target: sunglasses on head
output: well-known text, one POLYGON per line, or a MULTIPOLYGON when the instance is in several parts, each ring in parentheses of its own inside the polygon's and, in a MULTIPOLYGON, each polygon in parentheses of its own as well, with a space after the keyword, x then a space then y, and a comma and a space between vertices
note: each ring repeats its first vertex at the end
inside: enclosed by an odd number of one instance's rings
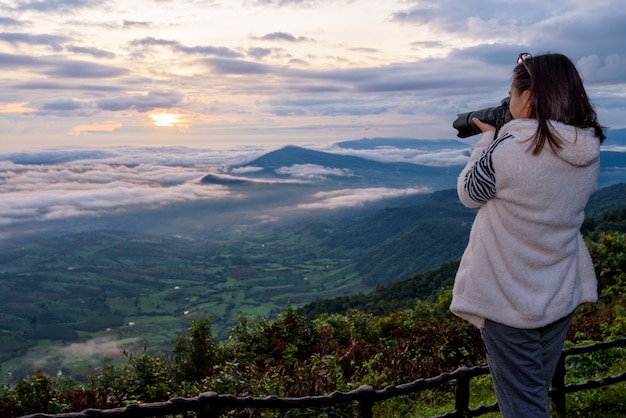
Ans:
POLYGON ((532 59, 532 55, 528 53, 524 52, 519 54, 517 60, 517 64, 522 64, 527 72, 532 78, 532 74, 530 69, 527 63, 528 60, 532 59))

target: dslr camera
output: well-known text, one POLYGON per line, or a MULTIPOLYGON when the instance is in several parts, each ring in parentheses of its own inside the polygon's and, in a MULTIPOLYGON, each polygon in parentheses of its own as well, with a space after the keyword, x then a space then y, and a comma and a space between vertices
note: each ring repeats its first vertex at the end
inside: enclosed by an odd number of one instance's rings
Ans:
POLYGON ((504 124, 512 120, 509 108, 510 97, 507 97, 503 99, 502 98, 500 106, 487 108, 469 112, 458 114, 456 119, 453 123, 453 127, 458 131, 457 136, 460 138, 464 138, 481 133, 481 130, 476 126, 472 120, 475 117, 482 122, 492 125, 496 127, 496 135, 504 124))

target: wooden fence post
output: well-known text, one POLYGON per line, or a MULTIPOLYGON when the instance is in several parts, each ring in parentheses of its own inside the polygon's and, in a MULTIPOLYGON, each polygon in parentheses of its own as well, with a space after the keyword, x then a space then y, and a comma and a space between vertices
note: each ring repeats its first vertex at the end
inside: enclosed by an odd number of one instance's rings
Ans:
POLYGON ((200 406, 198 412, 198 418, 219 418, 220 414, 219 395, 215 392, 206 392, 199 395, 200 406))
POLYGON ((360 393, 360 396, 358 400, 358 408, 359 418, 372 418, 373 414, 374 394, 375 390, 373 386, 367 385, 363 385, 357 390, 360 392, 371 392, 371 397, 366 393, 360 393))
POLYGON ((469 411, 470 391, 470 377, 464 373, 460 373, 456 379, 455 400, 455 411, 454 411, 457 416, 464 417, 468 416, 469 411))

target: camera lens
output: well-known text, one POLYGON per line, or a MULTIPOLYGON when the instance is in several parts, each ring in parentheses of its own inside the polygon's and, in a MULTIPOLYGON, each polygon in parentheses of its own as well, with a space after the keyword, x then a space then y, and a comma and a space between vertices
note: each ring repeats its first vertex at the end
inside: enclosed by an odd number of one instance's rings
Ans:
POLYGON ((509 98, 507 97, 501 101, 501 105, 496 107, 492 107, 464 113, 458 114, 456 119, 453 123, 453 127, 458 131, 457 136, 460 138, 464 138, 481 133, 481 130, 474 123, 471 119, 476 118, 483 122, 496 127, 496 131, 499 131, 500 127, 512 119, 508 108, 509 102, 509 98))

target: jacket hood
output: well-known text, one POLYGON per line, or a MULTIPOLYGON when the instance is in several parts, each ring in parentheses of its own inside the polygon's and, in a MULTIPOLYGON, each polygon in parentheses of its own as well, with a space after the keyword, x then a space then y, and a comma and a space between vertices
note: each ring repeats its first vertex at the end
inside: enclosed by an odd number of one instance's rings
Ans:
MULTIPOLYGON (((585 129, 578 128, 555 121, 550 121, 552 127, 564 141, 560 149, 556 149, 556 154, 559 158, 568 163, 575 166, 586 166, 592 163, 599 157, 601 141, 596 137, 593 128, 585 129)), ((515 119, 502 126, 501 133, 507 132, 512 134, 518 138, 528 138, 524 140, 529 141, 536 131, 538 123, 535 119, 515 119)))

